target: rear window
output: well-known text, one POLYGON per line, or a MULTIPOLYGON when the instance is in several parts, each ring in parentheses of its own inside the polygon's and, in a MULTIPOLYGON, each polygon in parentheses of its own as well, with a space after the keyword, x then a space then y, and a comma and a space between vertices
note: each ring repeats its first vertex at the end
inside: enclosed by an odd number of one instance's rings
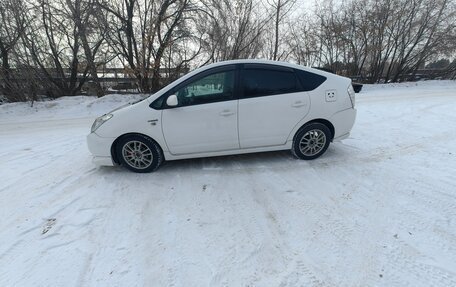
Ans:
POLYGON ((271 95, 291 93, 299 91, 297 79, 293 71, 255 68, 248 68, 243 70, 242 77, 244 98, 258 97, 271 95))
POLYGON ((322 83, 326 81, 326 77, 320 75, 305 71, 301 70, 295 70, 296 74, 297 74, 300 81, 301 85, 303 91, 310 91, 315 89, 321 85, 322 83))

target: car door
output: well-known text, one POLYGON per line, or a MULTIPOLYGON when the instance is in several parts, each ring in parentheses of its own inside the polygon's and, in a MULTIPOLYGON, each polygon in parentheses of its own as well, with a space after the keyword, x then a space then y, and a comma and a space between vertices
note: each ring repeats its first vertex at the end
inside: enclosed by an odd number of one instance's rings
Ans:
POLYGON ((162 127, 165 140, 170 152, 177 155, 181 154, 200 153, 239 149, 239 143, 237 123, 237 100, 234 94, 235 88, 236 70, 234 65, 212 69, 189 79, 167 93, 167 96, 172 95, 176 95, 178 100, 178 106, 172 108, 166 107, 166 99, 164 99, 165 108, 162 112, 162 127))
POLYGON ((240 148, 247 148, 282 145, 285 144, 290 132, 297 123, 306 116, 310 108, 310 99, 308 93, 303 91, 299 81, 293 69, 281 66, 260 64, 245 64, 241 71, 241 97, 239 100, 239 132, 240 148))

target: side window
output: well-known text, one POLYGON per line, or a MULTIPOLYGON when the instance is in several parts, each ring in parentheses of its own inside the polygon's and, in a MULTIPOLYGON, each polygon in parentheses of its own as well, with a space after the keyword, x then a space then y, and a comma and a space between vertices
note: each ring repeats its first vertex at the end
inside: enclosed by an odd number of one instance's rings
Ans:
POLYGON ((202 104, 221 101, 229 100, 233 98, 234 82, 234 70, 231 71, 221 72, 208 75, 192 82, 178 89, 175 93, 178 99, 178 106, 185 106, 202 104))
POLYGON ((299 91, 297 80, 294 71, 254 68, 245 68, 242 75, 244 98, 256 97, 280 94, 292 93, 299 91))
POLYGON ((315 89, 321 85, 322 83, 326 81, 326 77, 320 75, 305 71, 301 70, 295 70, 298 76, 303 90, 306 91, 310 91, 315 89))

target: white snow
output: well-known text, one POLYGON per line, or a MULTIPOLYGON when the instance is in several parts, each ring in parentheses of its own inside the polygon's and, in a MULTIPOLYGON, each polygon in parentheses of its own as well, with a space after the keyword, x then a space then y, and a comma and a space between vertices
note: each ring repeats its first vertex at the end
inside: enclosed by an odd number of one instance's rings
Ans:
POLYGON ((456 81, 430 81, 404 84, 366 86, 357 97, 358 117, 350 139, 332 145, 323 157, 314 161, 295 161, 288 151, 168 162, 153 174, 135 174, 120 168, 94 167, 84 139, 95 117, 139 96, 108 96, 101 99, 78 97, 38 103, 31 109, 29 103, 0 105, 0 286, 348 286, 456 286, 456 81))

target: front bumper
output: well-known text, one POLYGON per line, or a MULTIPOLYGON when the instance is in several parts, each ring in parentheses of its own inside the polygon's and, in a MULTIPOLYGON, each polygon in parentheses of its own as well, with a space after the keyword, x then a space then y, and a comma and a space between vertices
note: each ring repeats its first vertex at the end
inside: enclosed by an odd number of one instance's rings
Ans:
POLYGON ((114 166, 116 165, 113 161, 111 156, 107 157, 99 156, 93 156, 92 161, 95 165, 100 166, 114 166))
POLYGON ((111 154, 111 147, 115 139, 116 138, 107 138, 101 137, 95 133, 90 133, 87 137, 87 143, 89 151, 93 154, 93 163, 97 165, 110 166, 115 165, 112 159, 111 154))

